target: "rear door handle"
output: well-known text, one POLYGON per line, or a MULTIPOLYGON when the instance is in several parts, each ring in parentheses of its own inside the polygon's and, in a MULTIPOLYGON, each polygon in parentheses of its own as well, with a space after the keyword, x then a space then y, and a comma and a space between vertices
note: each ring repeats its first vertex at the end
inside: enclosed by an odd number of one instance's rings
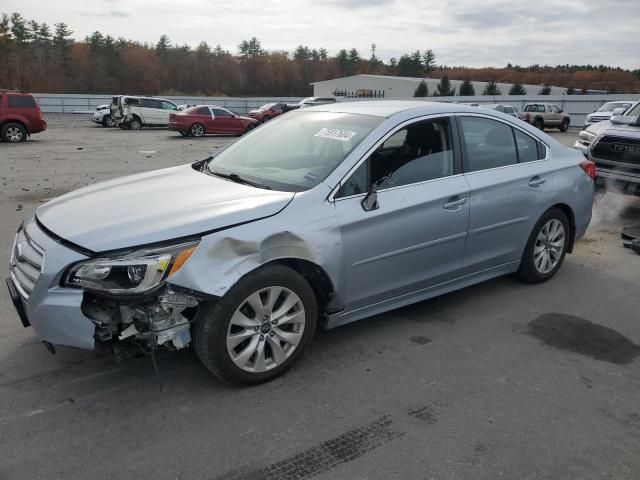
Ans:
POLYGON ((528 185, 532 187, 537 187, 545 183, 547 180, 543 177, 538 176, 534 176, 529 180, 528 185))
POLYGON ((466 197, 462 197, 456 196, 448 199, 447 203, 444 204, 442 208, 450 210, 455 210, 460 206, 466 203, 467 199, 466 197))

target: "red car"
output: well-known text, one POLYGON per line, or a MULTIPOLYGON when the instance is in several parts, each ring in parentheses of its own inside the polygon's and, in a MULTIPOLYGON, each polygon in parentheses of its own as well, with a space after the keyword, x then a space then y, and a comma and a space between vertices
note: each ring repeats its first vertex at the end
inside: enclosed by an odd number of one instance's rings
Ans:
POLYGON ((281 114, 286 112, 288 109, 288 105, 284 103, 271 103, 264 105, 258 109, 250 111, 248 114, 251 118, 254 118, 260 122, 263 123, 281 114))
POLYGON ((32 134, 41 132, 45 130, 47 125, 42 116, 42 112, 35 98, 30 94, 16 91, 0 90, 0 140, 7 142, 16 143, 26 141, 27 137, 32 134))
POLYGON ((217 134, 240 135, 254 128, 259 122, 252 118, 240 116, 222 107, 216 106, 198 105, 187 109, 178 113, 170 114, 168 129, 174 131, 178 131, 184 136, 202 137, 206 134, 217 134))

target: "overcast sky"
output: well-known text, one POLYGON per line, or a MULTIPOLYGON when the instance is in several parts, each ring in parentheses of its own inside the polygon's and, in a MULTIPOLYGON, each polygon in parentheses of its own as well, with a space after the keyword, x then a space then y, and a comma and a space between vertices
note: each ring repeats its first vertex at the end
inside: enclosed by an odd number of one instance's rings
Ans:
POLYGON ((130 39, 155 43, 162 33, 167 34, 174 43, 196 45, 203 39, 213 46, 220 44, 233 53, 241 40, 256 36, 267 50, 292 50, 301 43, 313 48, 325 47, 332 55, 341 48, 357 48, 363 57, 369 57, 372 43, 377 44, 378 56, 387 60, 404 52, 433 48, 439 63, 454 66, 503 66, 507 64, 604 64, 634 69, 640 68, 638 37, 640 30, 640 0, 323 0, 198 0, 187 2, 176 0, 26 0, 18 1, 0 0, 0 12, 20 11, 26 18, 51 23, 64 22, 70 25, 77 40, 96 30, 130 39))

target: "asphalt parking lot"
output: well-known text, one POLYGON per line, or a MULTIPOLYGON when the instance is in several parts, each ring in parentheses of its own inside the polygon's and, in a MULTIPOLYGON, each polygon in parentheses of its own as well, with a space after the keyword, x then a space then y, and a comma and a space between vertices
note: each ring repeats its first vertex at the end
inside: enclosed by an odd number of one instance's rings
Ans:
MULTIPOLYGON (((320 479, 640 479, 640 316, 640 256, 622 247, 619 234, 622 225, 640 220, 640 200, 607 193, 596 205, 591 229, 552 281, 534 287, 506 277, 330 331, 319 330, 306 356, 288 374, 264 385, 248 388, 229 387, 210 375, 189 350, 159 355, 159 378, 147 357, 116 363, 107 356, 62 347, 52 357, 30 330, 22 328, 4 287, 0 288, 0 480, 27 479, 296 479, 313 477, 320 479)), ((0 253, 8 258, 16 227, 44 201, 75 188, 111 177, 199 160, 234 139, 230 137, 185 138, 163 130, 126 131, 96 127, 83 117, 49 116, 49 130, 20 145, 0 144, 0 253)), ((571 146, 577 131, 550 134, 571 146)))

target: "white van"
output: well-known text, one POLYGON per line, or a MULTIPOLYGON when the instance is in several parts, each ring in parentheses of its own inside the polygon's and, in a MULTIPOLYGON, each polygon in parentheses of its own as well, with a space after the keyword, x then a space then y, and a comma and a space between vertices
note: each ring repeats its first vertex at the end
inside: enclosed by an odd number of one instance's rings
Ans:
POLYGON ((111 105, 111 114, 114 124, 127 129, 138 130, 145 126, 154 126, 159 127, 168 125, 170 113, 175 113, 179 110, 177 105, 170 101, 165 99, 153 97, 124 96, 114 96, 111 105))

